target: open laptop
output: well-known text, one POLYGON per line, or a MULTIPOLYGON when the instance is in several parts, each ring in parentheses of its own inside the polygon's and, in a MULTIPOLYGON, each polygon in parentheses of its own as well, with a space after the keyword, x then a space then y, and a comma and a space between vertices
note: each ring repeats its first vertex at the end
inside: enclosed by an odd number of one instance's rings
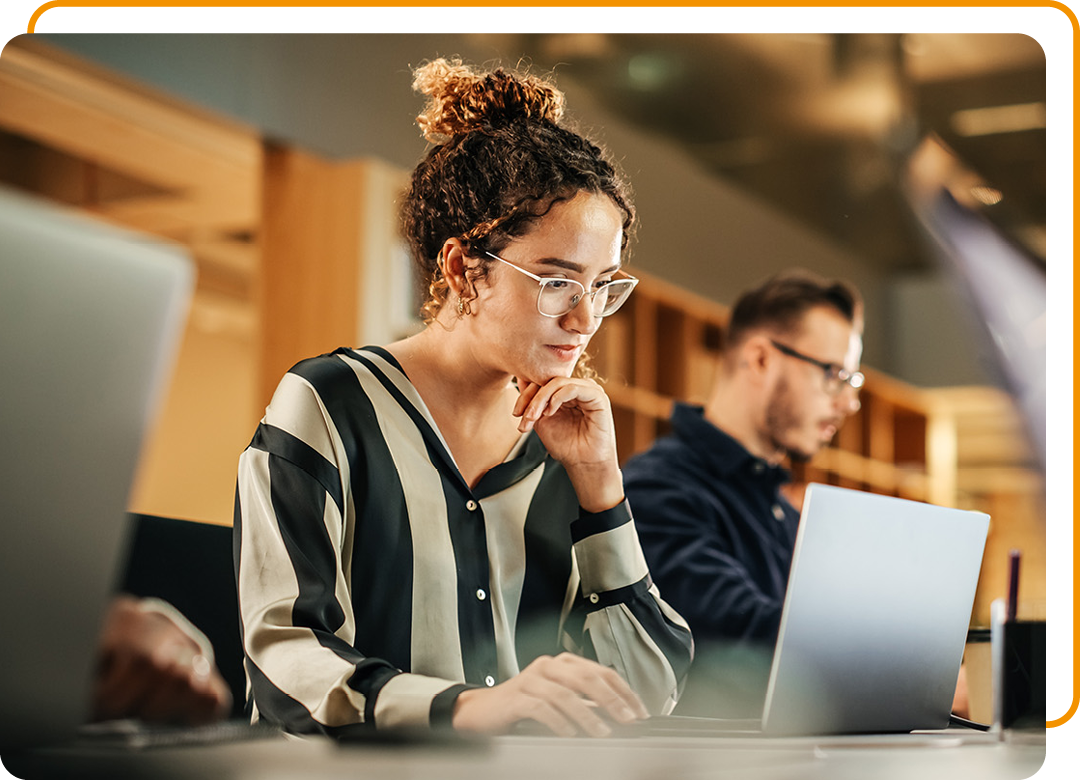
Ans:
POLYGON ((761 725, 766 734, 813 734, 912 731, 947 727, 963 653, 989 525, 989 515, 813 483, 806 493, 761 725))
POLYGON ((0 621, 5 636, 0 645, 0 750, 7 751, 67 739, 86 718, 97 634, 127 548, 127 501, 144 433, 159 405, 187 313, 194 277, 193 266, 182 249, 116 229, 7 189, 0 189, 0 440, 4 449, 0 479, 0 508, 5 536, 0 549, 0 621))
POLYGON ((970 619, 989 523, 988 515, 815 483, 806 492, 761 720, 674 717, 651 719, 643 729, 651 735, 807 736, 814 735, 890 734, 947 728, 970 619))

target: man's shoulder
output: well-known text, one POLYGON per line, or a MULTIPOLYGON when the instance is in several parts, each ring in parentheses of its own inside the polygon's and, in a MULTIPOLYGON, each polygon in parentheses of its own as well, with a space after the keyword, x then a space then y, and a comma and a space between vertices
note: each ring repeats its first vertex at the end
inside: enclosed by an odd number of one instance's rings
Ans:
POLYGON ((623 467, 624 475, 628 478, 662 477, 668 475, 679 476, 682 469, 691 461, 695 459, 695 453, 687 443, 674 436, 667 436, 656 441, 646 450, 631 457, 623 467))
POLYGON ((684 481, 693 474, 700 473, 703 479, 709 470, 706 438, 718 432, 712 424, 703 419, 701 408, 677 402, 671 418, 672 432, 656 440, 649 448, 627 460, 623 472, 630 480, 672 480, 684 481))
POLYGON ((635 510, 649 511, 650 506, 668 506, 673 503, 696 506, 707 500, 707 495, 712 492, 711 485, 714 478, 708 465, 694 448, 675 437, 667 437, 656 442, 652 447, 627 461, 623 468, 625 490, 635 510))

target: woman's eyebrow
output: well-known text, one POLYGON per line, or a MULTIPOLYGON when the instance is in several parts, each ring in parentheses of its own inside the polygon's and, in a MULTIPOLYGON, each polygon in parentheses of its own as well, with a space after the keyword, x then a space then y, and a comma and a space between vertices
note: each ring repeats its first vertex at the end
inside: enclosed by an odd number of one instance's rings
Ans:
MULTIPOLYGON (((581 274, 586 270, 584 265, 571 261, 556 257, 549 257, 537 261, 539 265, 553 266, 565 270, 581 274)), ((599 272, 600 275, 617 272, 621 268, 621 264, 615 264, 599 272)))

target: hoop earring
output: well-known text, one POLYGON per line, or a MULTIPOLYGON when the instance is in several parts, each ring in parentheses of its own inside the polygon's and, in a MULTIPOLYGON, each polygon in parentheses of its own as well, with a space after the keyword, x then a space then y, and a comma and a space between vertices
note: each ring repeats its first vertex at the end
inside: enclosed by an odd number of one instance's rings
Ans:
POLYGON ((473 314, 472 313, 471 308, 471 300, 466 300, 459 296, 458 298, 457 309, 459 317, 473 314))

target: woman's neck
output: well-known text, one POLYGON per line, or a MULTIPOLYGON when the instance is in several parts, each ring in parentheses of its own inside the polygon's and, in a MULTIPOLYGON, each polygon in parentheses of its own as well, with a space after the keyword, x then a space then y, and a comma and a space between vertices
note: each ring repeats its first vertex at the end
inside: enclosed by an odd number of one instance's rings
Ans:
POLYGON ((466 482, 472 487, 491 468, 504 460, 520 437, 512 410, 517 394, 510 382, 511 376, 504 372, 494 372, 477 360, 464 333, 447 330, 436 321, 420 333, 386 347, 398 361, 430 412, 466 482))
POLYGON ((472 350, 470 340, 453 325, 448 329, 438 322, 434 322, 419 333, 386 347, 398 361, 426 404, 451 405, 462 415, 468 416, 489 414, 506 395, 511 377, 507 373, 494 371, 480 363, 472 350))

